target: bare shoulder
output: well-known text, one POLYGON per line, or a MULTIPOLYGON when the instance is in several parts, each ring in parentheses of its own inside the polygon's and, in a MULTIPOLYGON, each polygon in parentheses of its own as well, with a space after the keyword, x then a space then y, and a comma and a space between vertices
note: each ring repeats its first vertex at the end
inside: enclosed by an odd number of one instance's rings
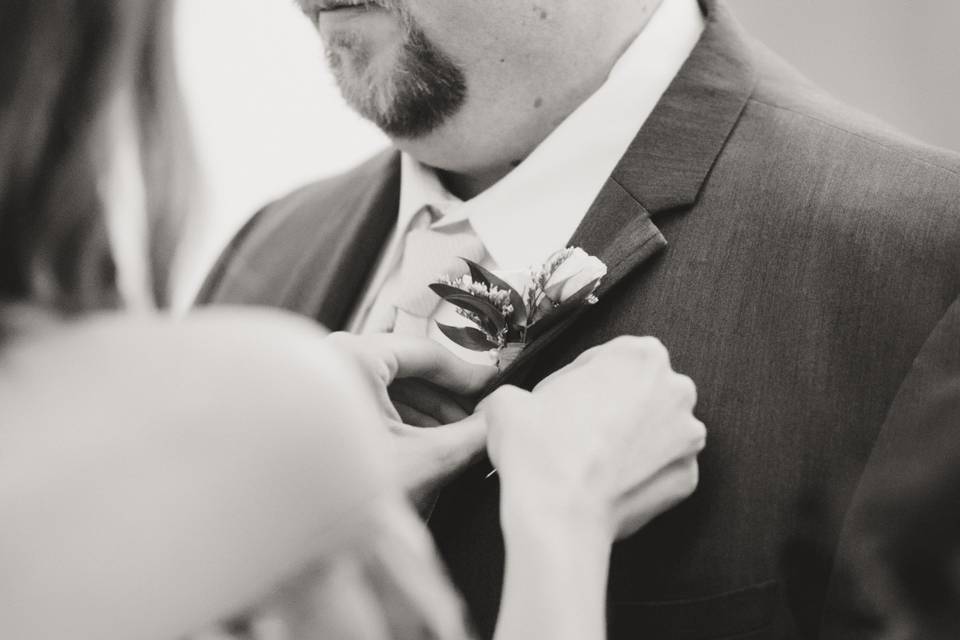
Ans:
POLYGON ((257 376, 256 371, 278 367, 309 367, 318 373, 338 364, 331 361, 337 357, 324 343, 326 332, 321 326, 299 317, 279 311, 267 309, 219 307, 194 312, 183 318, 147 314, 103 313, 69 321, 47 321, 37 331, 27 325, 17 332, 1 354, 7 368, 22 372, 31 370, 30 363, 45 367, 51 376, 70 375, 77 370, 83 370, 95 379, 123 371, 128 377, 143 373, 186 373, 196 371, 205 375, 222 374, 238 380, 246 376, 257 376), (244 361, 248 366, 238 370, 234 365, 244 361))
POLYGON ((74 322, 57 322, 35 332, 26 331, 14 336, 0 353, 0 399, 10 415, 30 416, 31 422, 49 424, 84 421, 111 422, 121 429, 160 427, 173 430, 258 429, 265 421, 281 427, 324 418, 365 421, 366 415, 354 409, 368 404, 368 391, 355 367, 326 344, 324 331, 312 322, 277 311, 222 308, 198 312, 180 320, 161 317, 106 314, 74 322))
MULTIPOLYGON (((13 620, 14 638, 21 623, 34 630, 36 612, 50 611, 49 602, 60 602, 77 616, 63 616, 86 637, 104 637, 107 624, 113 637, 183 637, 183 632, 242 609, 337 542, 339 522, 366 513, 358 507, 385 494, 386 472, 374 435, 376 418, 359 377, 326 346, 322 333, 306 321, 273 312, 223 309, 180 320, 119 314, 95 316, 72 322, 39 317, 14 326, 0 350, 0 513, 0 592, 15 594, 13 609, 0 603, 0 618, 13 620), (97 616, 104 602, 120 603, 121 616, 97 616)), ((50 637, 63 637, 55 623, 50 637)))

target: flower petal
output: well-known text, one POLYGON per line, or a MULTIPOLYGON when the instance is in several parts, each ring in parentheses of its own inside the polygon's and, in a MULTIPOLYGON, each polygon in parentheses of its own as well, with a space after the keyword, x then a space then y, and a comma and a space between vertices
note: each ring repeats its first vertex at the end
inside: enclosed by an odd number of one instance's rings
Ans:
POLYGON ((586 304, 595 304, 595 302, 590 302, 591 298, 595 298, 593 295, 600 283, 601 279, 596 279, 586 285, 552 309, 544 312, 543 317, 551 316, 555 314, 566 314, 574 307, 586 304))

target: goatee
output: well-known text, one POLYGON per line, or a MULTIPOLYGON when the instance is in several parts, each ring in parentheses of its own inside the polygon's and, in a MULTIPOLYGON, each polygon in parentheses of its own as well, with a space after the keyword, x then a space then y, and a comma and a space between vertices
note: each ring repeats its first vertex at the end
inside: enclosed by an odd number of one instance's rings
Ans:
POLYGON ((371 57, 362 38, 353 34, 334 34, 326 44, 327 57, 343 96, 353 109, 374 123, 390 137, 411 139, 425 136, 438 128, 461 108, 467 97, 467 86, 464 72, 457 64, 435 46, 412 20, 401 12, 404 34, 401 50, 392 68, 383 74, 370 71, 371 57))

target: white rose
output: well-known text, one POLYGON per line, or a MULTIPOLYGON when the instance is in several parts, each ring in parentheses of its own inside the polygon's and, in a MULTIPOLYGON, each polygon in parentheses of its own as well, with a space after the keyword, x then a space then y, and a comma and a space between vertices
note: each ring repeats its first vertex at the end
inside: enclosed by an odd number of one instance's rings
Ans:
POLYGON ((579 248, 574 248, 569 255, 560 265, 549 278, 544 290, 549 299, 556 303, 563 302, 592 283, 595 290, 607 273, 607 267, 602 261, 579 248))

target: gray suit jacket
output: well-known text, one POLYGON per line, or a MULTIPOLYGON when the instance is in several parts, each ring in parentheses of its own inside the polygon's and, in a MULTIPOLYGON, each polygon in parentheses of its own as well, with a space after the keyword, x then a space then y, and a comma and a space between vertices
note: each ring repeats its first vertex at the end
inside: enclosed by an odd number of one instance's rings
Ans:
MULTIPOLYGON (((709 23, 699 44, 609 179, 572 240, 610 265, 597 306, 585 309, 538 337, 500 381, 530 386, 586 349, 622 334, 656 335, 668 346, 676 369, 692 377, 700 387, 698 414, 710 431, 696 496, 614 549, 609 591, 610 637, 696 640, 816 637, 826 615, 824 636, 853 637, 870 629, 869 617, 852 617, 849 589, 829 586, 842 524, 860 478, 894 450, 885 445, 951 429, 953 424, 912 421, 909 409, 897 410, 898 390, 911 387, 915 361, 925 350, 951 348, 935 337, 956 334, 960 311, 960 157, 908 139, 836 102, 746 36, 720 0, 701 0, 709 23)), ((308 315, 335 329, 343 326, 398 212, 399 162, 390 151, 345 175, 311 185, 262 210, 231 243, 203 291, 201 302, 272 305, 308 315)), ((442 495, 432 526, 439 546, 483 636, 491 635, 501 591, 503 551, 497 518, 497 484, 471 469, 442 495)))

